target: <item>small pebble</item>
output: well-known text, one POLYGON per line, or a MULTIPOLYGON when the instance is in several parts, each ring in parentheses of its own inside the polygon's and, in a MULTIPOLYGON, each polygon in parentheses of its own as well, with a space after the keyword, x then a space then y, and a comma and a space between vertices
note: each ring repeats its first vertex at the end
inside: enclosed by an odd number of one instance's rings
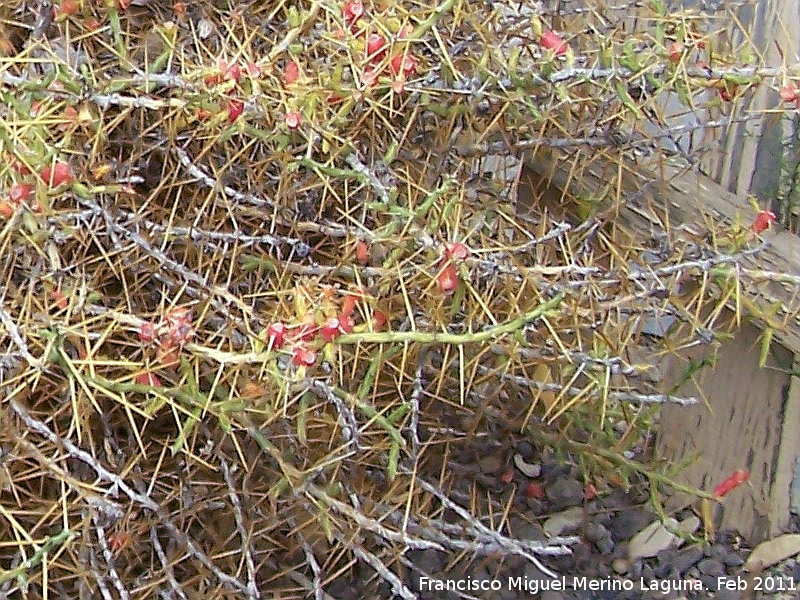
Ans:
POLYGON ((620 511, 612 521, 609 528, 614 537, 617 541, 628 540, 638 533, 656 519, 656 514, 642 510, 627 510, 620 511))
POLYGON ((545 493, 552 506, 557 509, 575 506, 582 503, 583 499, 583 484, 573 479, 563 478, 545 485, 545 493))
POLYGON ((691 567, 698 563, 703 557, 703 549, 700 547, 695 545, 682 550, 672 559, 672 568, 675 575, 682 575, 691 567))
POLYGON ((610 535, 607 537, 603 538, 595 543, 596 546, 603 556, 608 555, 612 553, 615 549, 615 545, 613 540, 610 535))
POLYGON ((621 558, 617 558, 612 563, 612 567, 615 572, 619 574, 624 574, 628 571, 630 564, 628 560, 621 558))
POLYGON ((714 558, 707 558, 700 561, 697 565, 700 572, 705 575, 712 577, 716 577, 724 575, 726 572, 725 565, 721 560, 714 558))
POLYGON ((522 441, 516 446, 516 450, 526 461, 530 461, 534 455, 534 450, 532 445, 527 441, 522 441))
POLYGON ((608 536, 609 532, 604 526, 595 522, 589 522, 584 529, 584 535, 587 540, 592 543, 595 543, 608 536))
POLYGON ((737 567, 743 565, 745 561, 741 556, 734 551, 727 552, 723 558, 723 562, 730 567, 737 567))

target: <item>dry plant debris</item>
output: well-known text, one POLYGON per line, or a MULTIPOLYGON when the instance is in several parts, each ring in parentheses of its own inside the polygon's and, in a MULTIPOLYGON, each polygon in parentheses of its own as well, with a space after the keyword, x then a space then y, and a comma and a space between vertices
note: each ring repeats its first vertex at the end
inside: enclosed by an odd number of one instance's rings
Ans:
POLYGON ((669 239, 633 242, 614 225, 624 167, 646 155, 691 161, 661 112, 659 100, 674 93, 690 107, 709 111, 711 127, 737 119, 736 98, 752 85, 776 85, 789 111, 794 100, 784 69, 737 68, 734 53, 710 53, 716 25, 685 14, 669 15, 659 2, 565 8, 556 14, 541 2, 236 1, 64 0, 56 3, 9 0, 0 8, 1 188, 0 410, 0 594, 69 598, 196 598, 323 597, 334 578, 360 573, 370 594, 410 598, 408 549, 446 549, 457 563, 488 555, 521 556, 547 570, 547 556, 569 552, 574 537, 538 542, 516 538, 506 520, 515 497, 505 473, 482 479, 448 468, 451 459, 477 448, 509 456, 511 440, 525 438, 584 465, 592 494, 634 478, 669 479, 629 458, 631 447, 644 443, 657 403, 699 401, 665 393, 654 366, 663 354, 698 344, 716 344, 736 323, 723 312, 745 285, 760 283, 741 263, 763 247, 748 226, 708 224, 708 237, 675 230, 669 239), (514 203, 516 184, 499 166, 523 151, 556 153, 578 177, 604 160, 618 171, 593 198, 561 198, 579 208, 574 219, 543 210, 525 216, 514 203), (622 28, 636 9, 644 16, 630 36, 622 28), (671 331, 650 336, 642 323, 666 323, 671 331))

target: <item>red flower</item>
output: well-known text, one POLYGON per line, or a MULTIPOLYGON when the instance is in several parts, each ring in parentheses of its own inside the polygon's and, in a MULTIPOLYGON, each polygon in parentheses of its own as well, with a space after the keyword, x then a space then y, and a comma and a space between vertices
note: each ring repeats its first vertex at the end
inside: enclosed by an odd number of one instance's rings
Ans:
POLYGON ((230 99, 228 106, 228 122, 231 123, 235 122, 242 114, 244 111, 244 104, 241 100, 235 99, 230 99))
POLYGON ((722 498, 728 493, 749 479, 749 471, 745 469, 736 471, 717 486, 714 488, 713 495, 718 498, 722 498))
POLYGON ((267 333, 269 340, 269 346, 270 350, 279 349, 284 345, 286 336, 288 329, 286 325, 279 321, 268 326, 267 333))
POLYGON ((18 183, 11 186, 9 190, 9 200, 15 204, 20 204, 27 201, 31 196, 33 188, 30 184, 24 183, 18 183))
POLYGON ((294 110, 287 113, 284 118, 285 123, 290 130, 297 130, 302 122, 302 114, 298 111, 294 110))
POLYGON ((367 59, 377 62, 383 59, 386 53, 386 39, 381 34, 373 33, 368 38, 366 46, 367 55, 367 59))
POLYGON ((417 69, 416 59, 412 56, 408 54, 400 54, 393 57, 390 62, 390 69, 394 75, 403 75, 407 77, 412 76, 416 73, 417 69))
POLYGON ((283 76, 284 76, 284 83, 287 85, 291 84, 295 82, 299 79, 299 64, 295 61, 290 61, 285 64, 283 76))
POLYGON ((446 260, 445 264, 440 270, 437 276, 437 285, 441 293, 445 295, 451 295, 455 290, 458 284, 458 275, 454 264, 450 260, 446 260))
POLYGON ((778 219, 774 212, 766 210, 761 210, 756 216, 751 228, 757 235, 770 228, 772 224, 778 219))
POLYGON ((51 187, 56 187, 62 184, 72 181, 74 177, 70 165, 64 162, 57 162, 44 168, 40 173, 40 177, 51 187))
POLYGON ((315 364, 317 357, 315 351, 302 345, 299 345, 294 348, 292 355, 292 362, 298 366, 312 366, 315 364))
POLYGON ((567 49, 567 44, 561 37, 561 36, 552 30, 546 30, 542 35, 539 41, 540 45, 549 50, 553 50, 555 55, 558 56, 565 54, 567 49))
POLYGON ((348 0, 343 7, 343 16, 346 22, 352 25, 364 15, 364 4, 359 0, 348 0))
POLYGON ((144 372, 137 375, 135 379, 135 383, 141 385, 146 385, 154 387, 162 387, 160 380, 155 374, 148 372, 144 372))

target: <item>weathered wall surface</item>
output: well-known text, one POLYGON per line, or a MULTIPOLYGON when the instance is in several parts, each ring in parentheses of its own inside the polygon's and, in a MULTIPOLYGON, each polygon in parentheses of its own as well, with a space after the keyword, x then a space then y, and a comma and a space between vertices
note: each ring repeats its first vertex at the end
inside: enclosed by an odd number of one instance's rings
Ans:
MULTIPOLYGON (((789 519, 789 491, 795 448, 784 447, 784 441, 794 443, 794 439, 783 439, 793 428, 783 429, 790 403, 788 371, 792 364, 792 354, 782 346, 773 343, 765 369, 758 366, 761 330, 750 324, 737 331, 734 339, 723 343, 716 353, 715 367, 704 367, 680 388, 679 395, 696 395, 706 403, 690 407, 664 406, 661 426, 657 450, 663 458, 689 463, 679 476, 681 481, 709 491, 737 470, 745 468, 751 472, 751 482, 732 491, 715 509, 721 529, 741 532, 753 541, 765 539, 785 527, 789 519)), ((680 357, 671 356, 665 362, 666 385, 684 380, 691 361, 699 362, 710 357, 714 350, 708 347, 694 349, 680 357)), ((687 499, 675 497, 671 503, 676 507, 687 499)))
MULTIPOLYGON (((777 92, 761 85, 756 92, 748 93, 743 99, 747 113, 763 113, 762 118, 743 123, 735 123, 725 130, 708 130, 701 143, 709 149, 703 154, 702 168, 705 173, 731 191, 742 196, 753 194, 763 203, 773 205, 780 190, 781 174, 794 167, 787 162, 797 162, 793 152, 783 144, 797 129, 797 119, 788 118, 773 110, 782 106, 777 92)), ((742 2, 719 0, 673 0, 670 6, 701 11, 718 19, 717 31, 721 32, 724 45, 735 51, 750 42, 756 46, 759 60, 772 67, 800 65, 800 4, 795 0, 749 0, 742 2)))

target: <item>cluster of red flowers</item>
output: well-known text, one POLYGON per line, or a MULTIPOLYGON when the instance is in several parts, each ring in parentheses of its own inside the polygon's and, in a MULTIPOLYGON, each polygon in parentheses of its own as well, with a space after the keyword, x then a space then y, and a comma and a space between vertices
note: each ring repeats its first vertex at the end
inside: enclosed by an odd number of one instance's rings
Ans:
MULTIPOLYGON (((229 123, 233 123, 243 114, 245 106, 244 102, 232 94, 238 87, 244 74, 251 79, 259 79, 262 75, 262 71, 259 65, 252 61, 242 64, 229 62, 220 56, 217 60, 216 70, 205 76, 203 81, 207 87, 211 87, 226 84, 232 88, 228 94, 227 119, 229 123)), ((199 107, 194 114, 200 120, 208 118, 212 113, 199 107)))
MULTIPOLYGON (((358 300, 363 297, 363 293, 350 293, 345 295, 340 308, 335 315, 324 317, 320 320, 313 312, 309 312, 297 323, 288 325, 282 321, 276 321, 268 326, 265 333, 268 343, 268 350, 279 350, 288 344, 291 345, 291 356, 293 364, 297 366, 313 366, 317 360, 317 350, 320 346, 335 341, 340 335, 352 333, 355 326, 354 314, 358 300), (319 342, 314 344, 316 338, 319 342)), ((373 330, 378 331, 383 328, 386 321, 386 316, 382 311, 375 309, 372 313, 373 330)), ((327 294, 329 298, 333 294, 331 289, 327 294)))
POLYGON ((158 324, 151 321, 145 321, 139 326, 138 333, 140 341, 145 344, 155 344, 157 349, 157 362, 163 366, 172 366, 178 362, 181 349, 191 338, 194 332, 192 324, 193 316, 192 311, 185 307, 173 307, 167 311, 158 324))
MULTIPOLYGON (((33 200, 34 184, 28 181, 20 181, 10 186, 6 199, 0 202, 0 215, 6 219, 11 218, 18 208, 29 202, 32 209, 39 212, 42 208, 33 200)), ((48 187, 54 188, 73 180, 74 176, 70 165, 65 162, 56 161, 40 170, 38 176, 48 187)), ((12 169, 24 178, 31 173, 30 169, 23 163, 14 157, 9 163, 12 169)))
MULTIPOLYGON (((378 77, 387 65, 385 60, 390 49, 390 45, 385 36, 379 32, 367 33, 367 28, 362 26, 362 19, 365 15, 365 9, 361 0, 349 0, 343 4, 342 15, 351 32, 357 36, 365 36, 365 58, 368 64, 363 71, 361 77, 361 83, 363 87, 371 87, 378 81, 378 77)), ((418 66, 416 57, 407 48, 402 51, 395 52, 388 61, 388 67, 393 79, 392 88, 395 93, 402 93, 406 80, 416 74, 418 66)), ((397 33, 395 42, 408 38, 411 33, 411 28, 405 25, 397 33)))
POLYGON ((444 250, 443 255, 440 261, 436 278, 437 286, 440 292, 445 295, 453 294, 458 285, 458 274, 455 261, 463 261, 470 255, 470 251, 468 247, 462 243, 458 242, 449 246, 444 250))

